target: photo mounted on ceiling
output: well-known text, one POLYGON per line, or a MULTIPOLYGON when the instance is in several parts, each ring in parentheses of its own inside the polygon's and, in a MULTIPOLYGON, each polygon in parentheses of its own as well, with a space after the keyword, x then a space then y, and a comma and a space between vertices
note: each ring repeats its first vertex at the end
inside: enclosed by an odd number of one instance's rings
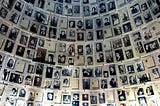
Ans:
POLYGON ((65 64, 66 60, 66 55, 60 54, 58 56, 58 63, 65 64))
POLYGON ((93 69, 82 69, 83 75, 83 77, 93 77, 93 69))
POLYGON ((92 56, 88 56, 87 59, 87 65, 93 65, 94 64, 93 61, 93 57, 92 56))
POLYGON ((126 75, 121 76, 119 77, 119 81, 121 84, 120 83, 121 86, 126 85, 128 85, 128 76, 126 75))
POLYGON ((75 20, 70 20, 69 23, 68 27, 69 25, 69 28, 75 28, 76 26, 75 20))
POLYGON ((126 72, 125 65, 118 65, 119 74, 122 75, 122 74, 126 74, 126 72))
POLYGON ((123 42, 125 47, 131 46, 131 43, 129 35, 125 35, 123 38, 123 42))
POLYGON ((121 48, 123 46, 122 41, 119 37, 118 39, 114 39, 112 42, 113 49, 121 48))
POLYGON ((68 52, 68 56, 75 56, 75 45, 73 44, 69 44, 68 49, 67 47, 68 52))
POLYGON ((33 7, 29 5, 25 4, 25 7, 24 11, 25 15, 29 16, 30 18, 33 12, 33 7))
POLYGON ((45 0, 38 0, 37 7, 38 7, 43 9, 45 4, 45 0))
POLYGON ((93 29, 93 19, 91 18, 89 18, 85 20, 85 25, 86 29, 93 29))
POLYGON ((80 5, 73 5, 73 15, 76 16, 80 16, 80 5))
POLYGON ((104 61, 104 54, 102 53, 98 53, 96 56, 97 63, 105 62, 104 61))
POLYGON ((160 1, 154 0, 147 0, 147 2, 153 14, 156 15, 160 12, 160 1))
POLYGON ((38 46, 43 47, 44 47, 45 41, 45 39, 39 39, 38 44, 38 46))
POLYGON ((49 33, 48 37, 51 38, 56 39, 57 29, 55 28, 50 27, 49 29, 49 33))
POLYGON ((62 86, 65 87, 69 87, 70 85, 70 79, 68 78, 63 78, 61 82, 62 82, 62 86))
POLYGON ((117 36, 122 34, 122 28, 120 26, 118 26, 114 28, 113 27, 114 35, 117 36))
POLYGON ((4 69, 3 72, 2 76, 2 80, 7 81, 10 75, 10 70, 6 69, 4 69))
POLYGON ((107 11, 105 2, 101 2, 99 5, 99 13, 101 14, 106 12, 107 11))
POLYGON ((23 29, 28 30, 30 23, 30 21, 28 17, 22 15, 20 22, 19 21, 19 26, 23 29))
POLYGON ((33 15, 33 20, 43 24, 46 25, 48 24, 48 16, 42 12, 40 11, 35 11, 33 15))
POLYGON ((151 11, 148 11, 143 13, 143 17, 146 23, 147 23, 153 20, 152 16, 150 12, 151 11))
POLYGON ((118 87, 117 83, 117 79, 115 77, 111 77, 113 78, 110 78, 109 83, 111 88, 115 88, 118 87))
POLYGON ((77 41, 84 41, 85 35, 84 37, 84 32, 77 32, 77 41))
POLYGON ((108 26, 111 25, 111 19, 109 15, 107 17, 106 15, 103 19, 103 24, 104 26, 108 26))
POLYGON ((72 70, 70 69, 65 68, 61 70, 62 72, 62 76, 71 76, 72 72, 72 70))
POLYGON ((18 0, 15 4, 14 9, 15 9, 20 12, 21 12, 24 6, 24 3, 19 1, 18 0))
POLYGON ((53 72, 53 68, 51 67, 47 67, 46 69, 45 78, 52 78, 53 72))
POLYGON ((148 9, 147 3, 143 3, 142 5, 141 3, 141 10, 144 11, 148 9))
POLYGON ((147 106, 147 101, 145 96, 141 96, 143 97, 138 97, 138 101, 140 106, 147 106))
POLYGON ((70 58, 68 58, 68 65, 74 65, 74 58, 72 57, 70 58))
POLYGON ((152 41, 146 44, 144 44, 144 46, 146 53, 156 50, 159 48, 159 44, 158 44, 157 40, 153 40, 155 41, 152 41))
POLYGON ((15 28, 13 28, 10 30, 9 37, 9 38, 15 41, 16 41, 17 37, 19 33, 19 29, 15 28))
POLYGON ((134 16, 140 13, 141 13, 140 7, 138 3, 136 4, 134 4, 134 5, 130 7, 130 9, 132 16, 134 16))
POLYGON ((115 54, 116 58, 117 61, 121 61, 124 60, 123 50, 121 49, 117 49, 119 50, 115 50, 115 54))
POLYGON ((90 7, 88 6, 83 6, 83 16, 89 16, 90 14, 90 7))
POLYGON ((139 73, 140 72, 145 70, 145 68, 142 61, 140 61, 136 63, 136 69, 139 73))
POLYGON ((97 15, 98 13, 98 5, 96 3, 95 5, 91 5, 90 9, 91 11, 91 15, 97 15))
POLYGON ((118 14, 114 14, 112 15, 111 16, 113 25, 118 25, 120 23, 119 16, 118 14))
POLYGON ((26 1, 27 3, 34 4, 35 2, 35 0, 23 0, 26 1))
POLYGON ((12 53, 13 48, 14 46, 14 42, 13 42, 9 40, 7 40, 4 48, 4 51, 11 53, 12 53))
POLYGON ((61 83, 59 80, 54 80, 53 84, 53 88, 56 89, 60 89, 61 83))
POLYGON ((66 43, 61 43, 63 42, 60 43, 57 45, 59 53, 60 52, 66 52, 66 43))
POLYGON ((20 16, 20 14, 17 14, 19 13, 12 11, 14 12, 10 12, 12 13, 9 20, 15 24, 17 24, 19 20, 20 16))
POLYGON ((89 91, 90 87, 90 79, 85 79, 81 80, 83 81, 83 88, 84 90, 88 89, 89 91))
POLYGON ((32 86, 33 80, 34 77, 30 75, 26 75, 25 79, 23 80, 25 80, 24 83, 25 85, 29 85, 32 86))
POLYGON ((132 27, 130 21, 129 23, 123 24, 123 30, 125 33, 131 31, 132 31, 132 27))
POLYGON ((30 27, 30 31, 33 33, 37 33, 39 26, 39 25, 40 24, 36 23, 33 22, 30 27))
POLYGON ((87 55, 92 55, 93 53, 93 45, 92 44, 88 44, 85 46, 86 54, 87 55))
POLYGON ((129 76, 129 81, 130 85, 134 85, 137 84, 137 76, 133 74, 134 75, 129 76))
POLYGON ((76 24, 78 29, 80 29, 84 27, 84 23, 82 19, 77 20, 77 23, 76 24))
POLYGON ((11 73, 9 81, 12 82, 20 84, 23 82, 23 76, 19 74, 11 73))
POLYGON ((115 65, 109 65, 109 70, 110 76, 116 75, 116 69, 115 65))
POLYGON ((154 94, 154 93, 152 85, 151 86, 147 86, 146 91, 147 96, 155 95, 154 94))
POLYGON ((102 77, 102 67, 96 67, 95 70, 95 77, 102 77))
POLYGON ((107 63, 111 63, 114 62, 113 52, 111 51, 106 51, 105 54, 106 61, 107 63))
POLYGON ((93 95, 91 96, 90 97, 90 103, 93 104, 97 104, 97 96, 93 95))
POLYGON ((84 51, 83 45, 77 45, 77 52, 79 55, 83 55, 84 51))
POLYGON ((144 52, 144 48, 142 42, 140 41, 136 43, 137 49, 139 53, 143 53, 144 52))
POLYGON ((59 39, 62 40, 66 40, 67 36, 67 32, 66 29, 60 29, 60 34, 59 39))
POLYGON ((34 81, 34 86, 41 87, 42 78, 37 76, 35 76, 34 81))
POLYGON ((6 104, 10 106, 15 106, 17 101, 15 98, 7 96, 5 101, 5 105, 6 104))
POLYGON ((159 79, 160 77, 160 73, 158 68, 153 68, 151 71, 152 78, 157 79, 159 79))
POLYGON ((129 65, 127 66, 128 74, 132 74, 135 73, 134 65, 129 65))
POLYGON ((54 93, 52 92, 47 92, 47 100, 49 101, 53 101, 54 97, 54 93))
POLYGON ((36 66, 35 73, 39 75, 42 75, 44 66, 43 64, 37 64, 36 66))
POLYGON ((90 30, 88 30, 87 32, 86 30, 87 41, 92 41, 94 38, 94 31, 90 30))
POLYGON ((103 40, 104 38, 103 30, 96 30, 96 36, 97 40, 103 40))
POLYGON ((2 0, 2 5, 8 9, 10 10, 13 6, 15 2, 15 0, 2 0))
POLYGON ((19 95, 17 96, 21 97, 25 97, 26 95, 26 90, 22 88, 21 90, 20 88, 19 95))
POLYGON ((50 24, 50 26, 57 27, 58 21, 58 16, 51 15, 50 24))
POLYGON ((134 18, 135 25, 138 26, 142 25, 143 23, 142 17, 141 16, 137 16, 139 17, 134 18))
POLYGON ((26 36, 24 32, 23 34, 22 32, 20 40, 20 44, 25 45, 27 44, 28 40, 28 36, 26 36))
POLYGON ((107 3, 109 4, 107 5, 108 7, 108 11, 110 11, 116 9, 116 5, 114 0, 107 3))
POLYGON ((36 58, 33 59, 33 61, 36 61, 44 63, 45 61, 46 54, 47 50, 46 49, 38 48, 37 51, 36 58))
POLYGON ((128 15, 128 11, 123 12, 122 10, 123 13, 121 14, 123 14, 121 20, 123 21, 121 22, 125 22, 129 20, 130 20, 129 13, 128 15))
POLYGON ((0 33, 4 35, 6 35, 8 31, 9 27, 6 25, 2 23, 0 27, 0 33))
POLYGON ((83 2, 82 3, 84 4, 88 4, 89 2, 89 0, 82 0, 83 2))
POLYGON ((73 14, 73 6, 70 4, 65 4, 63 10, 64 8, 63 13, 64 15, 68 16, 72 16, 73 14))
POLYGON ((96 47, 96 52, 102 52, 103 48, 102 47, 102 43, 98 42, 94 45, 96 46, 95 49, 96 47))
POLYGON ((7 9, 6 9, 3 7, 1 7, 0 11, 0 15, 2 18, 6 18, 6 17, 8 13, 7 9))
POLYGON ((135 42, 142 39, 141 34, 140 32, 134 32, 136 33, 132 33, 134 34, 132 35, 135 42))
POLYGON ((118 90, 117 93, 118 93, 118 97, 119 101, 126 101, 126 92, 123 90, 118 90))
POLYGON ((131 49, 127 50, 126 49, 125 54, 127 59, 135 58, 134 57, 133 50, 131 49))
POLYGON ((34 64, 28 64, 27 73, 33 73, 31 74, 35 73, 35 68, 34 64))
POLYGON ((57 3, 55 5, 55 13, 60 14, 62 15, 63 11, 63 4, 57 3))
POLYGON ((63 96, 63 104, 70 104, 71 102, 71 95, 66 95, 68 94, 64 95, 63 96))
POLYGON ((17 45, 19 46, 17 46, 16 55, 23 57, 25 51, 25 47, 17 45))
POLYGON ((144 73, 140 75, 139 75, 138 79, 139 77, 139 82, 141 83, 145 83, 151 81, 151 78, 150 73, 144 73))
POLYGON ((99 101, 100 104, 104 104, 106 100, 105 95, 105 93, 101 92, 102 93, 98 93, 98 97, 99 101))
POLYGON ((37 45, 38 40, 39 39, 33 36, 30 36, 28 46, 30 48, 35 49, 37 45))
POLYGON ((53 65, 55 64, 54 59, 55 59, 54 54, 49 53, 47 57, 47 61, 46 62, 50 64, 54 64, 53 65))
POLYGON ((41 25, 40 28, 39 35, 42 36, 46 36, 47 32, 47 27, 43 25, 41 25))
POLYGON ((26 58, 30 59, 34 59, 33 58, 35 54, 35 51, 31 49, 27 49, 29 50, 26 50, 26 58))
POLYGON ((103 24, 103 22, 101 18, 95 18, 94 23, 96 24, 96 28, 102 28, 103 24))

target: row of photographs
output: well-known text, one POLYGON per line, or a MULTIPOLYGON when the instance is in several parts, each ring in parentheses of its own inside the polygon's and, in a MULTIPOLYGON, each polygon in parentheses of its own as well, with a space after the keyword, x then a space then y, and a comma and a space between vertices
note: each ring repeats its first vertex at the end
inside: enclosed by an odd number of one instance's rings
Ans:
POLYGON ((32 35, 27 35, 27 33, 23 33, 23 32, 17 37, 13 37, 12 31, 16 30, 15 29, 14 27, 10 32, 11 32, 8 37, 0 36, 1 39, 0 46, 1 51, 15 55, 19 57, 23 57, 24 59, 28 59, 34 61, 36 61, 53 65, 55 64, 60 65, 85 65, 89 66, 99 64, 111 63, 124 61, 139 57, 139 55, 142 56, 145 54, 151 53, 159 49, 159 43, 160 39, 155 36, 151 36, 153 35, 149 32, 150 33, 145 36, 141 36, 139 32, 136 32, 136 33, 132 35, 135 37, 134 42, 129 39, 133 39, 128 35, 114 39, 110 40, 106 40, 102 42, 92 42, 78 43, 56 42, 36 37, 32 35), (143 42, 146 40, 141 40, 147 38, 146 42, 143 42))
POLYGON ((65 91, 57 92, 52 90, 35 88, 18 86, 15 86, 11 84, 6 86, 6 85, 1 84, 0 89, 1 102, 6 106, 43 106, 45 103, 45 106, 53 106, 53 104, 56 106, 61 106, 61 104, 69 106, 118 106, 126 106, 130 103, 130 106, 159 106, 159 97, 160 95, 158 93, 160 92, 158 88, 159 88, 159 82, 156 82, 156 83, 144 85, 143 87, 139 85, 135 86, 137 87, 132 87, 124 89, 118 89, 103 91, 94 91, 90 92, 86 91, 65 91))
MULTIPOLYGON (((70 4, 66 3, 61 4, 61 3, 51 1, 51 0, 46 1, 46 5, 44 0, 37 0, 34 6, 40 8, 45 9, 43 10, 58 14, 70 16, 86 16, 102 14, 107 13, 111 11, 116 9, 118 7, 117 5, 125 4, 122 1, 120 4, 118 0, 117 1, 117 2, 113 0, 108 1, 104 1, 97 3, 90 4, 88 7, 88 5, 84 5, 79 3, 74 3, 70 4), (82 14, 84 15, 81 15, 82 14)), ((18 1, 19 0, 10 2, 6 0, 3 0, 2 3, 3 6, 8 9, 14 8, 18 10, 18 11, 22 11, 23 7, 24 9, 24 4, 30 3, 28 4, 30 7, 30 4, 34 4, 34 1, 31 2, 30 0, 18 1)), ((149 6, 152 10, 154 14, 157 14, 159 11, 159 6, 160 2, 159 1, 151 0, 142 0, 145 1, 149 4, 149 6)), ((135 6, 133 6, 132 8, 131 6, 131 12, 132 10, 134 14, 135 11, 138 11, 139 7, 135 6)), ((89 1, 89 0, 85 0, 87 4, 89 1)), ((145 4, 144 4, 140 6, 143 8, 145 4)), ((32 9, 29 9, 31 14, 32 10, 32 9)), ((93 2, 97 0, 91 0, 93 2)), ((132 0, 128 1, 130 2, 134 1, 132 0)), ((71 0, 66 0, 69 1, 71 2, 71 0)))
POLYGON ((47 64, 36 62, 31 61, 23 60, 19 58, 3 54, 2 52, 0 56, 1 70, 1 82, 5 82, 21 84, 25 85, 41 87, 53 89, 70 89, 68 88, 77 89, 82 89, 86 90, 95 89, 102 89, 115 88, 123 86, 134 85, 140 84, 148 82, 155 81, 159 80, 160 76, 159 67, 160 63, 159 62, 159 50, 151 55, 149 55, 142 58, 137 59, 133 59, 135 60, 120 63, 94 67, 89 67, 81 66, 83 67, 70 66, 66 67, 58 66, 54 66, 47 64))
MULTIPOLYGON (((130 11, 126 10, 125 8, 108 15, 104 15, 103 17, 97 16, 98 17, 84 18, 80 18, 76 19, 72 18, 64 17, 53 14, 48 13, 40 10, 34 9, 30 7, 26 7, 27 9, 26 8, 22 13, 22 9, 21 11, 19 11, 14 8, 13 7, 12 11, 7 11, 3 5, 1 7, 0 12, 0 16, 11 22, 15 24, 18 24, 18 27, 28 31, 32 33, 36 33, 40 36, 46 36, 50 38, 58 39, 63 40, 71 40, 67 38, 69 37, 72 40, 75 40, 75 36, 80 36, 76 39, 83 42, 85 38, 85 34, 84 32, 88 31, 90 36, 93 36, 88 40, 93 40, 94 35, 95 35, 97 40, 99 40, 103 39, 107 36, 112 37, 110 36, 115 36, 132 31, 135 27, 139 27, 151 21, 156 18, 149 7, 147 3, 145 1, 144 6, 145 4, 145 9, 141 8, 140 6, 141 2, 140 4, 137 3, 130 7, 130 11), (113 26, 113 28, 106 28, 109 30, 105 30, 104 26, 105 27, 111 27, 109 26, 113 26), (79 33, 75 33, 77 29, 81 29, 79 33), (29 10, 26 10, 28 9, 32 9, 32 11, 28 13, 29 10), (132 12, 133 8, 137 9, 132 12), (67 29, 71 29, 68 32, 67 29), (96 28, 96 31, 92 30, 96 28)), ((21 1, 17 1, 18 3, 21 1)), ((160 10, 160 9, 156 9, 159 10, 160 10)))

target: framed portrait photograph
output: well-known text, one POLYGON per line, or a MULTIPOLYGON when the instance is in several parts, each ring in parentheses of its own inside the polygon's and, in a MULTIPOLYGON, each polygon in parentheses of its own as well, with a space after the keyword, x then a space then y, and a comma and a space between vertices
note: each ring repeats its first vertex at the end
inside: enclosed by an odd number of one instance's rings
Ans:
POLYGON ((93 104, 97 104, 97 95, 90 95, 90 103, 93 104))
POLYGON ((38 38, 31 36, 30 35, 28 46, 30 48, 35 49, 37 45, 38 39, 38 38))
POLYGON ((141 16, 136 16, 138 17, 134 18, 134 22, 136 26, 137 27, 143 24, 144 23, 141 16))
POLYGON ((29 85, 32 86, 34 77, 30 75, 26 75, 24 79, 24 83, 25 85, 29 85))
POLYGON ((129 77, 129 81, 130 85, 134 85, 138 83, 137 76, 133 74, 134 75, 130 75, 129 77))
POLYGON ((118 66, 119 74, 121 75, 126 74, 126 69, 124 64, 119 64, 118 66))
POLYGON ((2 75, 1 79, 5 81, 7 81, 10 75, 10 70, 6 69, 4 69, 2 75))
POLYGON ((123 51, 122 49, 117 49, 119 50, 115 50, 115 54, 116 58, 117 61, 121 61, 124 60, 124 56, 123 51))
POLYGON ((122 39, 118 38, 120 39, 115 39, 111 42, 113 49, 121 48, 123 46, 122 41, 122 39))
POLYGON ((11 53, 12 53, 14 46, 15 43, 13 41, 9 40, 7 40, 4 47, 4 51, 11 53))
POLYGON ((134 4, 134 5, 130 7, 130 11, 133 17, 134 16, 138 14, 141 13, 140 7, 138 3, 136 4, 134 4))
POLYGON ((118 87, 118 85, 117 78, 115 77, 111 77, 109 80, 109 82, 110 88, 114 88, 118 87))
POLYGON ((112 15, 111 16, 113 25, 118 25, 120 23, 119 16, 118 14, 114 14, 112 15))
POLYGON ((160 75, 159 68, 153 68, 152 70, 151 68, 151 73, 152 77, 151 78, 155 79, 159 79, 160 77, 160 75))
POLYGON ((33 61, 38 61, 43 63, 44 61, 45 63, 45 59, 47 50, 45 49, 39 48, 37 49, 36 58, 33 59, 33 61))
POLYGON ((63 104, 70 104, 71 102, 71 95, 68 95, 66 94, 62 96, 63 98, 63 104))
POLYGON ((0 16, 5 19, 8 13, 7 9, 6 9, 3 7, 1 7, 0 10, 0 16))
POLYGON ((123 90, 118 90, 117 93, 118 93, 118 97, 119 101, 126 101, 126 92, 123 90))
POLYGON ((19 29, 15 28, 12 28, 10 31, 9 36, 8 37, 13 40, 16 41, 17 37, 19 33, 19 29))
POLYGON ((25 47, 19 45, 17 46, 16 55, 23 57, 25 51, 25 47))
POLYGON ((10 26, 6 26, 8 25, 2 23, 0 27, 0 33, 4 35, 6 35, 8 31, 9 27, 10 26))
POLYGON ((18 23, 20 18, 20 14, 18 12, 14 11, 12 11, 11 14, 9 21, 10 21, 15 24, 17 24, 18 23))
POLYGON ((121 26, 117 26, 113 28, 114 35, 117 36, 122 34, 122 30, 121 26))
POLYGON ((89 86, 91 85, 90 82, 91 82, 90 79, 82 79, 83 87, 84 91, 85 90, 89 89, 88 90, 92 87, 89 86))
POLYGON ((119 77, 119 82, 121 86, 126 85, 128 85, 128 76, 127 75, 123 75, 119 77))
POLYGON ((35 76, 34 81, 34 86, 41 87, 42 78, 37 76, 35 76))
POLYGON ((17 1, 14 6, 14 9, 20 12, 21 12, 24 6, 24 2, 17 1))
POLYGON ((82 100, 84 101, 88 101, 89 99, 89 94, 82 94, 82 100))
POLYGON ((47 67, 46 69, 45 78, 52 78, 53 76, 53 68, 51 67, 47 67))
POLYGON ((100 83, 101 85, 100 84, 101 88, 102 89, 107 89, 108 87, 108 83, 107 79, 102 79, 100 83))
POLYGON ((113 52, 111 51, 106 51, 105 54, 105 60, 107 63, 111 63, 114 62, 113 52))
POLYGON ((105 2, 101 2, 99 5, 99 13, 102 14, 106 12, 107 11, 107 7, 105 2))
POLYGON ((8 59, 6 65, 7 67, 13 69, 15 65, 16 61, 17 60, 13 57, 8 57, 8 59))

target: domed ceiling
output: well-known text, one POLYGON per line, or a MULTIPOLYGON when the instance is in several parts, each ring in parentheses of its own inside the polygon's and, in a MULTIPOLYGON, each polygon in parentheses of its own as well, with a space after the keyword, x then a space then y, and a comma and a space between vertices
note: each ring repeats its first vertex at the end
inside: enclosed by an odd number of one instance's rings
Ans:
POLYGON ((160 44, 160 30, 159 32, 160 24, 160 0, 0 0, 0 103, 3 106, 159 106, 160 92, 159 80, 160 76, 159 68, 160 62, 159 46, 160 44))

